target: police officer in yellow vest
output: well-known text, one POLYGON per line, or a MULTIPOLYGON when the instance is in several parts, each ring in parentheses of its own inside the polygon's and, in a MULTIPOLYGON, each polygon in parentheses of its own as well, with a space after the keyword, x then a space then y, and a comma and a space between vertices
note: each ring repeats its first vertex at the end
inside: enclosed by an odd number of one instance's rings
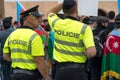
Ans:
POLYGON ((50 25, 53 30, 54 28, 54 39, 55 37, 54 44, 53 57, 56 63, 56 67, 54 80, 87 80, 87 75, 85 65, 87 58, 90 58, 95 56, 96 55, 96 51, 93 39, 93 36, 92 31, 90 27, 80 22, 78 18, 77 17, 77 2, 74 0, 64 0, 63 3, 58 4, 50 10, 49 14, 48 15, 48 20, 50 25), (65 14, 65 19, 63 19, 59 18, 56 14, 63 8, 64 16, 65 14))
POLYGON ((34 7, 25 11, 22 13, 21 14, 22 17, 24 22, 23 26, 17 29, 10 35, 5 43, 3 51, 4 51, 4 55, 3 56, 5 60, 12 62, 12 64, 13 74, 11 75, 12 79, 13 80, 37 80, 38 77, 43 76, 45 80, 49 80, 49 78, 44 61, 43 56, 44 56, 44 52, 41 37, 33 30, 39 26, 40 20, 39 18, 42 16, 38 11, 38 7, 39 7, 38 5, 34 7))

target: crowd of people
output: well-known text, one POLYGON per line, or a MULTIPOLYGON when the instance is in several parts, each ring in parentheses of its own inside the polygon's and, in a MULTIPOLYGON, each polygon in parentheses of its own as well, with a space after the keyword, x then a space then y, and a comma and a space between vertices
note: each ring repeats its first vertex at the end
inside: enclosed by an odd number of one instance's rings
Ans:
POLYGON ((120 42, 120 14, 116 15, 114 11, 110 11, 106 16, 101 15, 97 16, 78 16, 78 11, 77 4, 76 0, 64 0, 63 3, 60 3, 55 6, 51 9, 49 10, 47 19, 43 19, 44 14, 38 12, 39 5, 37 5, 21 13, 21 21, 20 19, 21 26, 17 26, 18 22, 16 21, 13 22, 13 17, 9 16, 10 17, 0 18, 0 80, 119 80, 120 78, 120 69, 119 56, 120 52, 119 48, 120 42), (63 14, 59 14, 59 10, 63 10, 63 14))

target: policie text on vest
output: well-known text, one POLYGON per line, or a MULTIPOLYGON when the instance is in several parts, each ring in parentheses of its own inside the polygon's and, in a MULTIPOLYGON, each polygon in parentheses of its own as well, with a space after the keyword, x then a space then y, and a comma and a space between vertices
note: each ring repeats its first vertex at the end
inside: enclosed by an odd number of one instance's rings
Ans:
POLYGON ((75 38, 79 38, 80 34, 71 32, 67 32, 60 30, 58 30, 54 29, 55 33, 59 35, 72 37, 75 38))
POLYGON ((11 43, 14 44, 20 44, 24 46, 27 46, 27 42, 26 41, 18 40, 12 40, 8 43, 11 44, 11 43))

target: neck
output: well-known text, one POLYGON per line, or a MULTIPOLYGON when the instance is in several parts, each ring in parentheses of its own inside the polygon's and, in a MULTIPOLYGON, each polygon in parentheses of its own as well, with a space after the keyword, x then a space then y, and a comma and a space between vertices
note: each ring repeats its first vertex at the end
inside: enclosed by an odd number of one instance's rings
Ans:
POLYGON ((65 16, 71 16, 77 18, 78 18, 77 14, 75 13, 73 14, 65 14, 65 16))

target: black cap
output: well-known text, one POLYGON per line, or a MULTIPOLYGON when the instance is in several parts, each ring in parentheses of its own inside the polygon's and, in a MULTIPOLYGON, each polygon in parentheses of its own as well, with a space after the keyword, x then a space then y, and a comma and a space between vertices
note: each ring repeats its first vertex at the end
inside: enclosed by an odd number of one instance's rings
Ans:
POLYGON ((31 14, 37 17, 40 17, 44 15, 40 13, 39 13, 38 9, 39 5, 37 5, 25 11, 20 14, 23 18, 31 14))
POLYGON ((63 8, 64 10, 68 10, 72 8, 76 3, 76 1, 74 0, 64 0, 63 3, 63 8))
POLYGON ((89 21, 87 22, 90 24, 95 23, 93 22, 97 22, 97 17, 90 17, 89 21))
POLYGON ((3 25, 7 24, 11 25, 12 23, 12 21, 13 17, 9 16, 11 17, 5 17, 3 20, 3 25))

